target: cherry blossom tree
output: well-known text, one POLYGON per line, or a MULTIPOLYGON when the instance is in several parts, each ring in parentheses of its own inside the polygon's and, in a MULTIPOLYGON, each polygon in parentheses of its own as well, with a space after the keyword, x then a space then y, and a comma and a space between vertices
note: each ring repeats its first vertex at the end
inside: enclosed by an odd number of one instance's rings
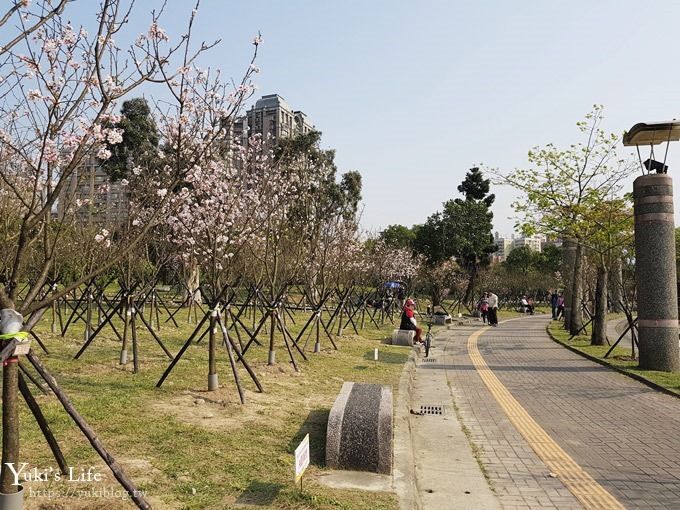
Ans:
POLYGON ((425 292, 430 295, 433 306, 443 306, 445 299, 452 294, 459 308, 469 279, 466 277, 465 273, 453 257, 439 262, 435 264, 428 263, 424 260, 419 268, 417 276, 419 287, 425 292))
MULTIPOLYGON (((197 57, 217 43, 193 44, 193 27, 199 4, 187 14, 187 32, 173 41, 160 24, 165 4, 151 14, 147 31, 126 45, 122 40, 128 21, 139 16, 134 0, 102 0, 91 30, 71 24, 67 15, 79 2, 50 0, 15 0, 0 15, 0 186, 5 204, 12 204, 13 211, 2 235, 4 284, 0 287, 0 309, 15 310, 27 318, 22 329, 29 331, 38 321, 50 303, 115 265, 136 247, 163 218, 173 193, 212 154, 220 150, 232 118, 252 92, 251 76, 256 70, 252 64, 230 93, 213 72, 196 69, 197 57), (52 214, 58 206, 71 211, 88 204, 60 203, 66 187, 89 157, 105 160, 111 155, 107 145, 122 142, 117 103, 143 84, 164 84, 172 99, 158 112, 163 151, 158 155, 162 164, 146 168, 137 166, 126 185, 130 186, 130 215, 123 236, 103 227, 93 236, 102 254, 99 264, 56 292, 42 292, 65 242, 70 240, 63 222, 52 214), (30 267, 33 272, 29 288, 20 293, 30 267)), ((3 359, 3 444, 0 492, 11 493, 17 490, 6 466, 19 460, 17 398, 18 368, 12 353, 15 341, 4 340, 3 359)), ((27 356, 38 369, 103 458, 111 458, 97 437, 87 426, 33 352, 27 356)), ((131 484, 115 461, 109 464, 118 479, 127 489, 131 484)), ((141 496, 136 496, 135 503, 142 508, 149 508, 141 496)), ((255 38, 254 60, 261 39, 255 38)))
POLYGON ((231 260, 243 247, 246 242, 261 234, 262 221, 281 208, 281 200, 288 185, 277 172, 272 172, 272 154, 265 146, 259 135, 252 136, 248 145, 233 147, 235 160, 207 158, 202 166, 197 164, 189 171, 183 184, 173 195, 168 205, 173 214, 168 217, 167 222, 171 242, 179 247, 181 256, 186 259, 191 258, 200 261, 213 294, 217 293, 229 281, 231 260))
POLYGON ((419 270, 422 263, 422 257, 418 257, 413 250, 407 247, 397 247, 388 243, 384 239, 379 239, 375 244, 372 251, 372 274, 376 284, 390 280, 409 282, 419 270))
MULTIPOLYGON (((224 292, 235 276, 232 270, 234 257, 247 245, 258 253, 263 245, 265 254, 269 245, 264 241, 271 234, 273 226, 278 225, 284 217, 288 198, 295 195, 295 185, 293 181, 284 177, 275 167, 269 145, 260 135, 253 135, 246 145, 230 145, 228 150, 222 150, 222 156, 208 153, 206 159, 192 167, 181 187, 174 192, 168 206, 174 213, 168 217, 169 239, 179 248, 179 252, 184 259, 197 263, 207 279, 210 292, 211 306, 214 309, 224 302, 224 292)), ((217 389, 216 345, 211 335, 209 345, 209 389, 217 389)))
POLYGON ((323 295, 328 287, 333 286, 337 288, 348 285, 355 285, 357 281, 362 281, 362 276, 366 271, 368 266, 363 245, 360 238, 357 224, 353 221, 345 220, 341 217, 335 217, 332 221, 328 221, 319 232, 319 242, 303 267, 306 282, 316 289, 316 294, 323 295))
POLYGON ((280 307, 289 286, 300 275, 300 265, 304 258, 304 238, 291 232, 289 226, 291 210, 297 198, 304 194, 297 176, 284 174, 279 166, 273 162, 272 173, 279 184, 276 188, 271 188, 271 196, 262 196, 263 202, 272 201, 280 206, 258 212, 257 222, 259 227, 258 235, 251 236, 247 245, 247 254, 255 270, 250 272, 255 278, 257 287, 263 288, 260 298, 265 304, 270 324, 269 335, 269 349, 268 360, 269 364, 275 364, 275 345, 276 331, 281 331, 288 348, 292 363, 297 367, 290 345, 286 337, 287 333, 280 317, 280 307))
POLYGON ((358 207, 361 196, 361 175, 355 171, 350 171, 337 178, 337 167, 334 160, 336 151, 320 148, 321 133, 316 130, 278 141, 276 149, 276 161, 282 174, 298 183, 298 195, 291 198, 285 221, 280 227, 284 233, 285 251, 287 255, 286 277, 282 282, 295 280, 303 282, 307 300, 312 308, 318 309, 332 285, 338 286, 352 281, 354 276, 342 277, 351 264, 341 261, 343 249, 348 262, 359 245, 356 239, 358 207))

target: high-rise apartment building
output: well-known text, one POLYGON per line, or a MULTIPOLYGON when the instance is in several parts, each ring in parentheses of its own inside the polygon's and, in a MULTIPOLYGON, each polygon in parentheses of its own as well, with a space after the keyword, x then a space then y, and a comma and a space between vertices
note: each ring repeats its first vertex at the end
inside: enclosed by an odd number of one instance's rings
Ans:
POLYGON ((234 130, 236 135, 243 139, 258 133, 265 137, 269 136, 272 144, 276 144, 277 139, 294 137, 301 134, 305 134, 315 129, 305 112, 293 110, 283 98, 277 94, 269 94, 259 99, 251 109, 247 111, 245 116, 238 120, 234 130))
POLYGON ((544 243, 546 243, 546 236, 540 235, 529 237, 517 236, 513 235, 509 238, 495 233, 494 240, 497 249, 492 255, 492 263, 503 263, 513 249, 523 246, 527 246, 534 251, 541 252, 544 243))
POLYGON ((494 239, 494 243, 496 246, 496 251, 492 255, 492 263, 499 263, 504 261, 512 250, 513 246, 513 241, 512 239, 501 236, 496 232, 494 239))
POLYGON ((129 205, 129 195, 126 187, 119 182, 110 182, 108 176, 95 156, 91 155, 83 160, 83 164, 76 169, 61 194, 57 206, 57 215, 60 220, 65 220, 68 215, 73 215, 76 222, 81 225, 114 227, 127 221, 129 205))
MULTIPOLYGON (((113 226, 123 224, 128 219, 129 197, 127 189, 119 182, 111 182, 95 156, 92 155, 78 168, 62 193, 57 205, 57 216, 63 220, 67 214, 75 214, 75 220, 80 224, 99 226, 113 226)), ((229 127, 229 135, 242 144, 247 144, 248 136, 258 133, 265 137, 270 136, 270 143, 275 144, 278 139, 305 134, 315 129, 307 115, 301 111, 293 110, 283 98, 276 93, 264 96, 256 101, 255 105, 229 127)))
POLYGON ((532 251, 541 252, 542 250, 542 246, 546 239, 545 235, 537 235, 539 236, 527 237, 521 237, 513 239, 513 249, 525 246, 529 247, 532 251))

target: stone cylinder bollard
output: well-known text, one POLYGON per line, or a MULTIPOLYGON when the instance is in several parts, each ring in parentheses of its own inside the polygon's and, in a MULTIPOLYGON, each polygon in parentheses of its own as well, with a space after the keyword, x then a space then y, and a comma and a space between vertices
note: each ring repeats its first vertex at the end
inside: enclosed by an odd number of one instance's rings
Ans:
POLYGON ((666 174, 649 174, 637 178, 633 185, 634 199, 636 272, 640 368, 667 371, 677 371, 680 367, 680 352, 678 340, 678 315, 675 255, 675 236, 672 179, 666 174))
POLYGON ((329 468, 391 474, 393 455, 393 407, 392 390, 390 386, 375 384, 345 382, 330 412, 327 428, 326 455, 326 464, 329 468))

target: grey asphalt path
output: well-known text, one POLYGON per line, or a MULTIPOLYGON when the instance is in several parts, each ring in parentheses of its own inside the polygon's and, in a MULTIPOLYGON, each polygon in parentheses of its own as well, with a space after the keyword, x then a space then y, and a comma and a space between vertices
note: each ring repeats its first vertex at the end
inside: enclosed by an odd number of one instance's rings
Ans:
MULTIPOLYGON (((545 330, 549 316, 536 315, 500 323, 499 328, 486 328, 478 338, 478 350, 493 374, 546 433, 588 474, 627 509, 661 508, 676 509, 680 507, 680 399, 660 393, 643 384, 581 357, 550 340, 545 330)), ((441 351, 432 354, 442 359, 442 366, 435 368, 446 372, 462 427, 469 431, 469 437, 502 508, 584 508, 582 504, 548 468, 508 418, 480 377, 469 356, 467 340, 482 325, 474 324, 440 332, 437 342, 441 351)))

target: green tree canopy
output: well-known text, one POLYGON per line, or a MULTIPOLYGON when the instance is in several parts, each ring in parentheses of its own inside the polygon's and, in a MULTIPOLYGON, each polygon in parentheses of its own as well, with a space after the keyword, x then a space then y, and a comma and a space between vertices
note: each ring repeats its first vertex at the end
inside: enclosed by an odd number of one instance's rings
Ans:
POLYGON ((492 234, 493 213, 489 210, 494 201, 494 195, 489 195, 490 184, 488 179, 484 179, 479 168, 471 168, 458 190, 464 194, 464 199, 458 198, 443 203, 443 211, 431 215, 423 226, 418 228, 416 234, 416 249, 425 256, 428 264, 433 266, 454 257, 470 277, 464 299, 466 303, 470 301, 479 268, 489 265, 490 259, 489 255, 496 250, 492 234))
POLYGON ((560 271, 562 254, 560 248, 554 244, 550 243, 551 244, 544 244, 541 251, 538 255, 536 263, 537 269, 542 272, 548 274, 553 274, 556 272, 560 271))
POLYGON ((311 131, 294 137, 279 139, 275 148, 275 160, 280 169, 291 179, 295 179, 300 183, 301 199, 290 213, 291 219, 302 222, 327 220, 335 215, 340 215, 346 220, 355 220, 361 198, 362 181, 361 174, 357 171, 351 171, 342 175, 340 182, 336 182, 337 167, 334 160, 335 150, 320 148, 321 131, 311 131))
POLYGON ((499 273, 499 290, 503 289, 512 295, 523 293, 534 295, 540 295, 549 289, 557 286, 561 260, 561 249, 553 244, 545 244, 540 252, 532 249, 528 246, 521 246, 512 250, 503 264, 504 273, 499 273))
POLYGON ((474 200, 483 202, 487 207, 491 207, 495 200, 495 194, 488 194, 490 190, 490 181, 484 178, 480 168, 474 166, 468 173, 464 181, 457 187, 458 191, 464 194, 466 200, 470 201, 474 200))
POLYGON ((142 98, 134 98, 124 102, 121 109, 121 120, 114 126, 122 131, 122 141, 118 143, 107 143, 107 147, 112 156, 102 165, 112 181, 116 181, 127 177, 135 165, 147 164, 156 157, 160 138, 156 124, 146 99, 142 98))
POLYGON ((395 248, 411 248, 414 246, 416 237, 414 230, 402 225, 394 224, 395 225, 390 225, 380 232, 379 237, 386 245, 395 248))
MULTIPOLYGON (((623 233, 629 230, 626 217, 630 217, 629 197, 621 194, 622 183, 635 167, 628 161, 619 158, 616 151, 620 136, 602 130, 603 108, 600 104, 595 106, 576 126, 585 140, 561 150, 552 144, 532 149, 527 156, 532 168, 517 169, 506 175, 500 175, 503 182, 521 191, 523 196, 512 205, 515 211, 523 216, 520 220, 525 233, 539 232, 574 242, 576 250, 573 267, 563 269, 569 293, 571 315, 566 317, 571 334, 576 334, 582 327, 581 301, 583 296, 581 266, 585 249, 598 254, 598 281, 605 281, 609 262, 608 253, 616 246, 621 246, 623 233)), ((604 337, 606 290, 600 285, 597 299, 599 303, 593 330, 593 343, 602 342, 604 337)))
POLYGON ((528 273, 530 270, 535 268, 539 259, 539 253, 526 246, 521 246, 512 250, 508 255, 505 261, 506 268, 509 272, 528 273))

